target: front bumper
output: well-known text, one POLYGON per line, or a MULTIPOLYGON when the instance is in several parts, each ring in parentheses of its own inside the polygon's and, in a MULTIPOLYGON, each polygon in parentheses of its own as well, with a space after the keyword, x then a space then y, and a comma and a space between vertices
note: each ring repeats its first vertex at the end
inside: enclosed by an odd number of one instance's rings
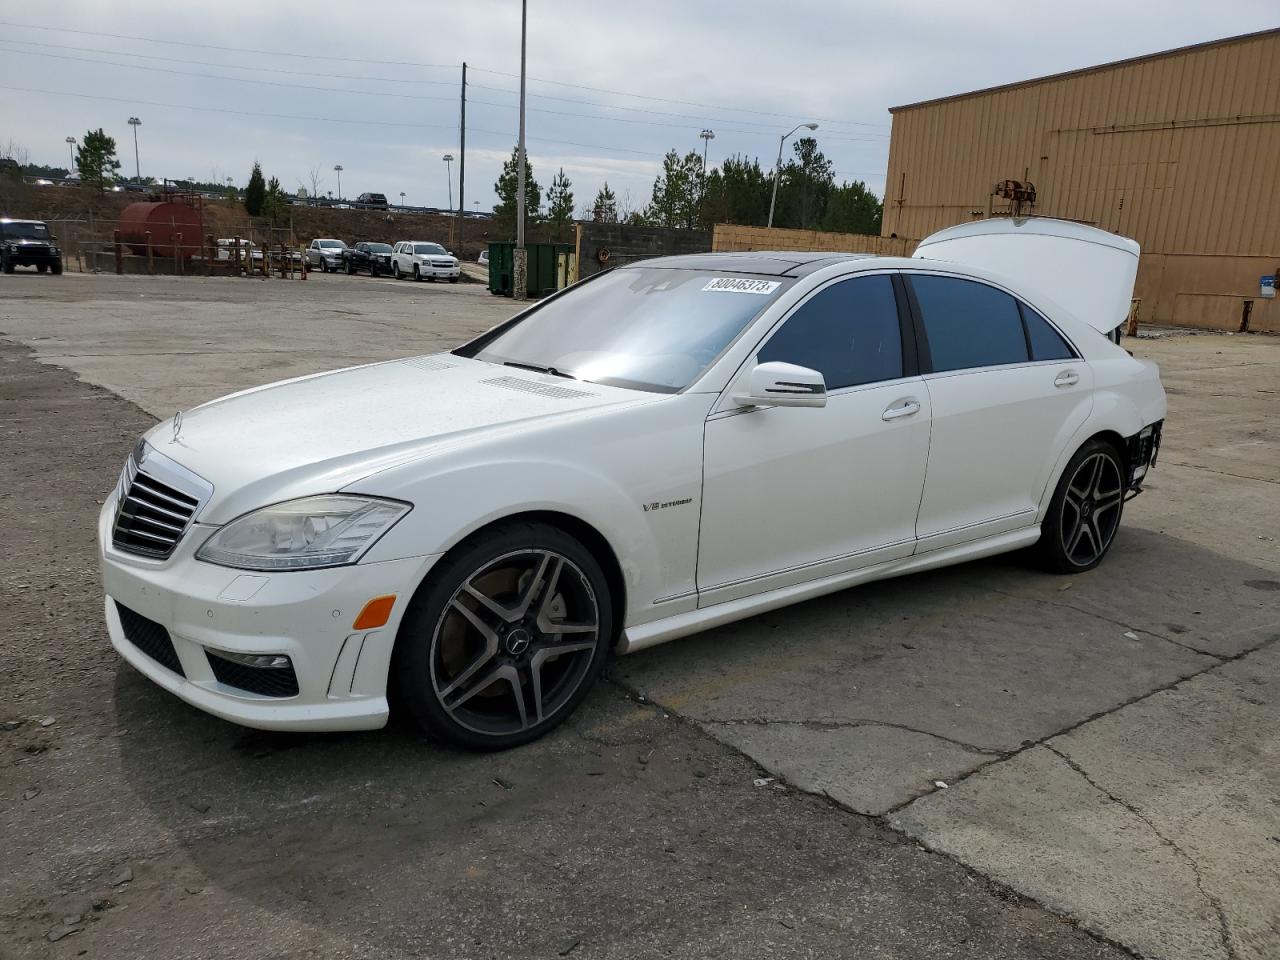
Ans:
POLYGON ((113 495, 103 507, 98 528, 107 628, 113 647, 136 669, 189 704, 228 721, 261 729, 315 731, 372 729, 384 726, 389 713, 386 688, 394 637, 411 595, 437 557, 427 556, 306 572, 249 573, 194 560, 194 552, 215 528, 195 524, 169 559, 158 562, 114 549, 110 538, 116 503, 113 495), (287 697, 263 696, 220 681, 208 656, 220 654, 283 654, 291 659, 299 692, 287 697), (167 630, 180 673, 165 665, 127 633, 120 606, 167 630), (397 595, 390 619, 381 629, 354 631, 352 624, 368 599, 389 594, 397 595))
POLYGON ((420 275, 425 278, 432 278, 437 279, 446 278, 455 278, 460 276, 460 266, 445 267, 443 266, 436 266, 429 263, 419 263, 418 266, 420 275))
POLYGON ((5 257, 8 261, 16 266, 26 266, 55 265, 61 261, 61 253, 54 253, 47 250, 19 248, 11 248, 5 253, 5 257))

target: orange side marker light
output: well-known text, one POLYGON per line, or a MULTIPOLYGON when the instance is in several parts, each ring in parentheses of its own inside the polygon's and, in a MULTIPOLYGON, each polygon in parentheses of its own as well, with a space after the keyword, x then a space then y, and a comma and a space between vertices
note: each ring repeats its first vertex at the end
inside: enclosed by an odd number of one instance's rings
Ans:
POLYGON ((354 622, 353 628, 357 630, 369 630, 384 626, 388 621, 396 599, 396 595, 389 595, 374 598, 367 602, 354 622))

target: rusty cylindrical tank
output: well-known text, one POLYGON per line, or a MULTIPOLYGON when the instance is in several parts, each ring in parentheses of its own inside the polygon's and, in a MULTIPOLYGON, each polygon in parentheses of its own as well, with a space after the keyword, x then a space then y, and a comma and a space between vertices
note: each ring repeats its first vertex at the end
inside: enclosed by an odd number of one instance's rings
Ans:
POLYGON ((154 256, 190 258, 200 252, 204 231, 201 211, 189 204, 169 202, 139 202, 128 205, 121 213, 118 226, 122 240, 135 255, 146 256, 146 233, 150 231, 154 256), (180 247, 176 240, 177 233, 182 235, 180 247))

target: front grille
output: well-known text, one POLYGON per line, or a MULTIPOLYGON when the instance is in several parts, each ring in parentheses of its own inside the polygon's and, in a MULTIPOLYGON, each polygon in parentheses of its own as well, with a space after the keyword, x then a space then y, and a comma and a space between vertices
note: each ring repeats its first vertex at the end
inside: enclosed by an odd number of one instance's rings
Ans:
POLYGON ((137 466, 135 458, 130 456, 121 479, 121 497, 112 534, 113 545, 118 549, 151 557, 164 558, 169 556, 186 530, 199 503, 198 499, 157 479, 137 466))
POLYGON ((456 265, 451 261, 439 260, 431 261, 431 265, 436 268, 441 268, 443 269, 452 268, 456 265))
POLYGON ((255 667, 235 662, 206 649, 206 655, 214 675, 220 683, 262 696, 280 698, 297 696, 299 689, 296 676, 291 662, 284 667, 255 667))
POLYGON ((180 676, 186 677, 168 632, 162 625, 148 619, 117 602, 116 607, 126 639, 146 655, 161 665, 180 676))

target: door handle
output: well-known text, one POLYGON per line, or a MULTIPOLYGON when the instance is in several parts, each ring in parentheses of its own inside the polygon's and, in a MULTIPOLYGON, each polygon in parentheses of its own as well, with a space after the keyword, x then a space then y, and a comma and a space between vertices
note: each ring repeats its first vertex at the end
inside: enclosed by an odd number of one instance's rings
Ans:
POLYGON ((887 408, 882 415, 883 420, 888 421, 913 415, 919 412, 922 404, 915 398, 905 398, 894 403, 887 408))
POLYGON ((1079 376, 1073 370, 1067 370, 1059 374, 1054 381, 1054 385, 1059 388, 1073 386, 1079 381, 1079 376))

